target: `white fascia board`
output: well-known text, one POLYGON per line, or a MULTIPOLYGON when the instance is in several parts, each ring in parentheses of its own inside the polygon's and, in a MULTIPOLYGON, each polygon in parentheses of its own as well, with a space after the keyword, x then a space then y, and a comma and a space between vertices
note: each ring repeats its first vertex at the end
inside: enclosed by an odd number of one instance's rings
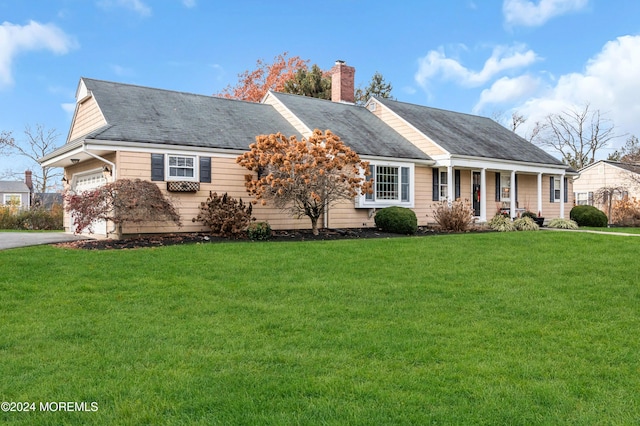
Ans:
POLYGON ((410 163, 433 166, 436 162, 433 160, 416 159, 404 158, 387 157, 367 155, 359 155, 360 159, 364 161, 388 162, 399 163, 410 163))
POLYGON ((167 153, 182 154, 182 153, 192 155, 196 154, 206 156, 213 156, 223 158, 235 158, 245 152, 250 151, 248 146, 246 150, 230 149, 212 148, 193 146, 181 145, 173 145, 157 143, 146 143, 118 141, 117 142, 94 139, 85 142, 86 150, 101 150, 129 152, 167 153))
POLYGON ((457 167, 461 167, 473 169, 482 169, 502 171, 514 171, 524 173, 541 174, 552 174, 557 175, 566 173, 567 165, 557 165, 521 162, 511 160, 493 159, 456 155, 458 156, 434 156, 438 166, 445 167, 450 166, 457 167))

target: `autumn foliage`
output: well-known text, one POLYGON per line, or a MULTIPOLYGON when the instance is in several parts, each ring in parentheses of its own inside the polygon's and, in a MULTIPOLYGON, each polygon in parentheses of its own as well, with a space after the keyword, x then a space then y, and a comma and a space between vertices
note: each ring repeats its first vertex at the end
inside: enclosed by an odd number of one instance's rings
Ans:
POLYGON ((210 195, 206 202, 201 202, 200 209, 198 216, 192 219, 193 222, 200 222, 209 228, 214 235, 226 237, 236 237, 245 233, 250 223, 254 220, 252 217, 252 208, 251 204, 245 204, 241 199, 237 200, 231 197, 226 193, 221 196, 214 192, 210 192, 210 195))
POLYGON ((87 230, 91 233, 93 232, 92 225, 95 221, 110 221, 120 228, 125 223, 145 223, 151 221, 170 221, 181 227, 180 217, 173 205, 162 193, 155 183, 138 179, 133 180, 121 179, 98 188, 78 193, 69 192, 65 194, 65 209, 71 213, 76 232, 87 230))
POLYGON ((259 102, 266 93, 270 90, 282 92, 284 90, 286 82, 293 79, 297 72, 302 69, 306 70, 307 66, 308 60, 303 60, 298 56, 287 58, 288 53, 286 52, 275 57, 273 63, 267 63, 260 59, 256 62, 256 69, 252 71, 247 70, 238 75, 239 80, 236 86, 228 86, 221 92, 215 95, 221 97, 255 102, 259 102))
POLYGON ((270 200, 276 207, 288 211, 296 217, 310 217, 313 233, 318 234, 317 222, 329 207, 342 200, 350 200, 359 194, 366 194, 372 192, 372 181, 366 181, 364 177, 369 173, 368 163, 361 161, 357 153, 345 145, 338 136, 329 131, 323 132, 316 129, 309 138, 298 141, 295 136, 286 137, 280 133, 256 136, 256 142, 250 145, 250 150, 237 158, 237 163, 255 173, 244 176, 247 191, 263 204, 270 200))

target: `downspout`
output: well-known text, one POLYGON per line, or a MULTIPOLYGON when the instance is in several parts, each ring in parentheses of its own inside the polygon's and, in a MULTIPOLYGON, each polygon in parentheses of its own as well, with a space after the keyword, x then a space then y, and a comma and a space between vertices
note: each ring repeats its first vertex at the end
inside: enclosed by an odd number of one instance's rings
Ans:
POLYGON ((101 157, 95 154, 90 152, 86 149, 86 145, 82 144, 82 152, 98 160, 108 164, 112 167, 112 181, 116 181, 116 165, 112 162, 101 157))

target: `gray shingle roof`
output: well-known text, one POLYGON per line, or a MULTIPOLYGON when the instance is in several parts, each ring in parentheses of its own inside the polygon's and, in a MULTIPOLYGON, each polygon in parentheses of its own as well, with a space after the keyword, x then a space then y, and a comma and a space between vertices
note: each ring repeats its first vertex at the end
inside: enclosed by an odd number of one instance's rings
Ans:
POLYGON ((257 135, 281 132, 287 135, 299 134, 272 106, 247 102, 138 86, 83 78, 84 83, 94 96, 108 124, 82 138, 119 141, 157 143, 200 147, 247 150, 250 143, 254 142, 257 135))
POLYGON ((19 181, 0 181, 0 193, 28 193, 30 192, 25 182, 19 181))
POLYGON ((626 163, 612 161, 608 160, 604 160, 604 162, 623 169, 629 171, 640 174, 640 164, 626 163))
POLYGON ((389 108, 451 154, 525 162, 545 164, 562 165, 561 161, 494 121, 488 118, 438 109, 386 99, 375 98, 376 100, 389 108))
POLYGON ((408 141, 392 128, 379 119, 364 107, 314 98, 288 94, 271 92, 281 102, 310 129, 330 130, 341 138, 344 143, 361 155, 367 155, 398 158, 428 160, 431 158, 408 141))

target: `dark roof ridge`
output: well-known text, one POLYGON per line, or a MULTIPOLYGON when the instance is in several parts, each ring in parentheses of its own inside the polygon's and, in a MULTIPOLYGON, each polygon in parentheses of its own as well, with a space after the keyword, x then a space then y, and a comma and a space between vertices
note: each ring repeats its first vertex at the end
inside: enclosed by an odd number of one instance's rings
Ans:
POLYGON ((371 97, 383 103, 388 101, 398 103, 409 105, 417 107, 440 111, 447 113, 454 114, 464 115, 472 117, 490 120, 496 122, 488 117, 475 114, 456 111, 449 110, 442 108, 435 107, 423 105, 418 104, 409 102, 394 100, 396 99, 383 98, 376 96, 371 97))
POLYGON ((169 89, 159 88, 147 86, 139 84, 125 83, 87 77, 81 77, 82 80, 95 81, 93 82, 112 84, 120 86, 126 86, 134 88, 151 90, 156 91, 171 93, 182 95, 186 95, 207 98, 238 102, 256 105, 260 105, 260 102, 255 102, 244 100, 223 97, 210 95, 200 94, 191 92, 169 89))

